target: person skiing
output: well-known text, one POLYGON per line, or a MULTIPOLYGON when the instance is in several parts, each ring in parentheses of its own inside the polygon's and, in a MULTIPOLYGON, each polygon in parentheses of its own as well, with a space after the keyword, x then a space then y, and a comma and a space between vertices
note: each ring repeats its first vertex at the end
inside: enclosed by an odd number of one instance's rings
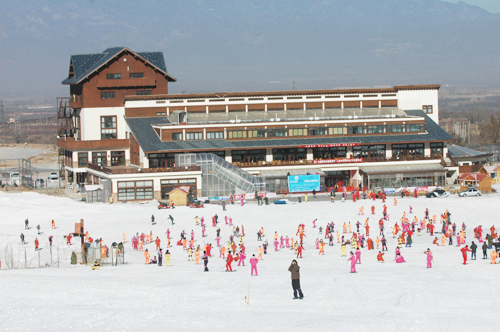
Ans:
POLYGON ((21 244, 25 244, 25 237, 23 233, 22 232, 20 236, 21 240, 21 244))
POLYGON ((383 257, 384 253, 383 254, 380 250, 379 253, 377 256, 377 260, 383 262, 384 262, 384 261, 383 257))
POLYGON ((150 264, 150 255, 148 251, 148 249, 146 249, 144 253, 145 259, 145 264, 150 264))
POLYGON ((206 251, 203 252, 203 257, 202 257, 204 264, 204 272, 208 272, 209 270, 207 266, 208 264, 208 256, 206 251))
POLYGON ((170 221, 171 219, 171 224, 174 225, 175 223, 174 224, 174 219, 170 214, 168 218, 170 221))
POLYGON ((39 242, 37 238, 36 237, 34 244, 35 242, 35 251, 38 251, 39 249, 39 242))
POLYGON ((359 248, 355 251, 356 260, 356 264, 361 264, 361 252, 359 248))
POLYGON ((255 270, 255 276, 258 276, 257 267, 258 260, 255 256, 255 254, 254 253, 251 259, 250 258, 251 270, 251 276, 253 276, 255 270))
POLYGON ((151 223, 154 224, 155 222, 155 218, 153 214, 151 217, 151 223))
POLYGON ((231 265, 231 264, 233 260, 233 256, 231 255, 231 251, 228 251, 228 255, 226 261, 226 272, 231 272, 233 271, 231 265))
POLYGON ((357 273, 356 269, 355 268, 356 262, 356 258, 352 251, 350 253, 350 259, 349 257, 348 261, 351 261, 351 268, 350 273, 357 273))
POLYGON ((471 250, 471 260, 476 260, 476 254, 477 246, 474 242, 473 240, 470 248, 471 250))
MULTIPOLYGON (((239 267, 241 263, 244 267, 245 266, 244 261, 246 257, 245 253, 242 251, 240 251, 238 263, 238 265, 239 267)), ((254 254, 253 256, 255 256, 254 254)))
POLYGON ((467 244, 464 248, 460 249, 462 253, 464 261, 463 264, 466 265, 467 263, 467 252, 471 251, 468 247, 468 246, 467 244))
POLYGON ((165 258, 166 266, 172 266, 171 263, 171 253, 170 255, 169 250, 166 250, 165 254, 165 258))
POLYGON ((25 229, 29 229, 29 222, 28 217, 25 221, 25 229))
POLYGON ((291 272, 292 287, 294 292, 294 296, 293 299, 303 299, 303 294, 301 290, 300 281, 300 268, 296 260, 293 260, 288 270, 291 272))
POLYGON ((430 252, 430 248, 428 248, 426 249, 428 250, 423 253, 427 255, 427 268, 432 268, 432 264, 433 256, 431 250, 430 252))
POLYGON ((39 234, 40 236, 40 229, 41 229, 40 225, 37 225, 38 236, 39 234))
POLYGON ((50 238, 48 238, 50 246, 52 246, 53 238, 52 234, 51 236, 48 237, 50 238))
POLYGON ((381 240, 382 246, 382 251, 388 251, 387 245, 387 241, 384 235, 381 240))
POLYGON ((485 241, 482 246, 483 254, 483 259, 487 259, 487 252, 488 246, 485 241))
POLYGON ((163 255, 161 247, 158 252, 158 266, 162 266, 163 255))

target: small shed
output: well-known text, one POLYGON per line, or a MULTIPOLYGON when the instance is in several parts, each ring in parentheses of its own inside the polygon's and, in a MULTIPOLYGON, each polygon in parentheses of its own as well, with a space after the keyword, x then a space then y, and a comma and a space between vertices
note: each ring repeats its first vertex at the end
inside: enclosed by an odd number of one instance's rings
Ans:
POLYGON ((483 166, 479 171, 479 173, 484 174, 488 174, 493 180, 494 178, 494 183, 500 183, 500 176, 498 175, 500 172, 500 165, 495 165, 491 166, 483 166))
POLYGON ((169 198, 171 202, 173 201, 175 206, 187 206, 188 204, 188 195, 190 191, 191 187, 189 186, 180 186, 168 192, 169 198))
POLYGON ((475 187, 483 192, 487 193, 492 191, 492 184, 494 181, 490 176, 486 174, 474 173, 464 173, 459 177, 460 187, 461 191, 465 190, 469 187, 475 187))

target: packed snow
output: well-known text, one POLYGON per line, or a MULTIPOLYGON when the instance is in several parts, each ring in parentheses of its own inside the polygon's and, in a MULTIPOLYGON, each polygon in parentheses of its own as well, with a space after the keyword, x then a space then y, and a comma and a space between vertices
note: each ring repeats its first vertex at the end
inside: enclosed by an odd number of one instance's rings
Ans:
MULTIPOLYGON (((369 216, 372 240, 379 234, 378 221, 382 215, 382 201, 363 200, 332 203, 320 198, 294 204, 258 206, 255 201, 246 202, 244 206, 228 204, 226 213, 219 204, 206 204, 203 209, 178 208, 159 211, 155 203, 88 204, 65 198, 47 196, 35 193, 8 193, 0 192, 0 206, 4 216, 0 220, 0 257, 4 258, 7 245, 13 248, 15 259, 19 260, 20 232, 26 235, 28 260, 35 261, 34 240, 38 236, 43 252, 49 250, 47 236, 54 235, 54 245, 69 251, 76 248, 75 241, 70 249, 62 236, 74 231, 74 224, 84 218, 85 228, 94 239, 102 237, 104 245, 122 241, 122 234, 126 232, 125 265, 114 266, 106 265, 95 271, 90 266, 62 264, 58 267, 5 269, 5 261, 0 272, 0 326, 3 331, 79 331, 92 329, 96 331, 212 331, 308 331, 352 329, 372 329, 376 331, 491 331, 497 326, 498 276, 500 265, 492 265, 490 259, 483 260, 479 243, 477 259, 462 265, 462 255, 455 241, 453 246, 432 246, 432 237, 424 231, 421 236, 413 235, 413 247, 400 249, 407 263, 396 264, 393 259, 397 241, 392 237, 391 228, 412 205, 411 221, 416 214, 422 220, 426 208, 438 217, 448 209, 459 230, 464 221, 467 226, 467 245, 473 241, 473 228, 481 224, 486 233, 497 220, 498 194, 490 194, 480 197, 460 198, 456 195, 446 198, 398 198, 398 206, 393 206, 393 196, 386 199, 390 221, 385 223, 389 249, 382 264, 376 260, 377 250, 362 249, 361 264, 356 266, 357 274, 352 274, 346 257, 340 257, 340 245, 335 237, 334 246, 325 245, 325 256, 320 256, 315 244, 316 238, 323 238, 326 224, 335 221, 335 231, 342 230, 342 223, 351 221, 353 231, 358 220, 362 223, 369 216), (208 264, 209 272, 203 272, 203 263, 197 265, 187 259, 187 253, 176 243, 184 229, 189 240, 192 229, 198 245, 209 242, 215 246, 215 231, 210 218, 218 213, 222 242, 226 243, 233 229, 224 223, 224 216, 232 217, 234 225, 244 226, 247 257, 244 267, 233 263, 234 273, 225 273, 225 261, 219 257, 219 248, 214 248, 208 264), (153 232, 153 237, 159 236, 165 251, 167 227, 172 236, 172 267, 145 265, 143 252, 132 250, 130 239, 136 234, 153 232), (294 300, 288 268, 295 256, 293 249, 274 250, 274 231, 280 236, 295 236, 299 223, 305 223, 304 257, 298 260, 304 300, 294 300), (262 226, 269 244, 268 252, 258 264, 258 276, 250 276, 249 260, 261 244, 256 234, 262 226), (204 217, 207 227, 207 237, 201 238, 201 227, 195 225, 195 216, 204 217), (426 269, 426 248, 433 250, 434 268, 426 269), (365 207, 365 216, 358 216, 358 208, 365 207), (30 229, 25 231, 25 218, 30 220, 30 229), (170 213, 174 218, 175 226, 166 219, 170 213), (151 225, 151 215, 155 216, 157 224, 151 225), (37 234, 36 225, 41 225, 41 235, 37 234), (375 206, 375 216, 371 215, 371 205, 375 206), (316 228, 312 228, 312 221, 317 218, 316 228), (57 228, 51 229, 52 218, 57 228), (323 227, 323 234, 319 235, 319 226, 323 227)), ((155 255, 155 243, 144 246, 155 255)))

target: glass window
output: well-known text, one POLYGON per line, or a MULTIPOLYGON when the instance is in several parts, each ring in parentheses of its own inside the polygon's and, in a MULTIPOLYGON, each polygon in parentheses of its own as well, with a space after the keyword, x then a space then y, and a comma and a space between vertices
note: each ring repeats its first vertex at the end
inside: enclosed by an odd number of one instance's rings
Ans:
POLYGON ((288 130, 288 136, 307 136, 308 131, 307 130, 306 128, 293 128, 288 130))
POLYGON ((424 124, 408 124, 407 127, 407 132, 423 132, 424 130, 424 124))
POLYGON ((221 130, 221 132, 208 132, 206 133, 207 137, 207 139, 222 139, 224 138, 224 134, 221 130))
POLYGON ((252 138, 265 137, 265 130, 248 130, 247 134, 249 138, 252 138))
POLYGON ((370 125, 367 127, 368 133, 368 134, 383 133, 385 132, 385 126, 383 125, 370 125))
POLYGON ((246 138, 246 131, 240 130, 241 131, 236 131, 237 130, 233 131, 228 131, 228 137, 229 139, 242 138, 246 138))
POLYGON ((82 152, 78 153, 78 166, 81 167, 87 167, 88 165, 88 153, 86 152, 82 152))
POLYGON ((141 91, 137 91, 137 95, 150 95, 153 93, 149 90, 139 90, 141 91))
POLYGON ((182 133, 172 133, 172 140, 182 140, 182 133))
POLYGON ((314 136, 327 135, 328 131, 328 128, 324 127, 319 127, 321 128, 310 128, 309 130, 309 134, 310 136, 314 136))
POLYGON ((362 134, 366 133, 364 131, 364 126, 352 126, 351 128, 350 126, 351 134, 362 134))
POLYGON ((111 151, 111 166, 124 166, 125 164, 125 151, 111 151))
POLYGON ((430 143, 431 154, 443 154, 443 145, 445 145, 441 142, 439 143, 430 143))
POLYGON ((99 166, 107 166, 106 156, 106 152, 92 152, 92 163, 99 166))
POLYGON ((101 92, 101 99, 114 99, 115 97, 115 92, 101 92))
POLYGON ((346 156, 346 147, 324 147, 322 148, 313 148, 313 158, 316 159, 326 159, 341 158, 345 158, 346 156))
POLYGON ((102 117, 101 118, 101 137, 102 139, 111 138, 117 138, 116 116, 104 116, 102 117))
POLYGON ((390 125, 386 128, 388 128, 388 133, 396 133, 405 132, 405 125, 399 124, 397 125, 390 125))
POLYGON ((149 200, 153 199, 153 181, 130 181, 126 182, 118 182, 118 200, 149 200))
POLYGON ((423 111, 427 114, 432 114, 433 112, 433 106, 431 105, 426 105, 422 106, 423 111))
POLYGON ((106 74, 106 79, 121 79, 121 74, 119 73, 109 73, 111 74, 106 74))
POLYGON ((203 133, 199 132, 194 132, 196 133, 186 133, 186 140, 202 140, 203 138, 203 133))
POLYGON ((346 135, 348 131, 348 128, 346 127, 331 127, 333 128, 328 128, 328 134, 331 135, 346 135))
POLYGON ((269 129, 268 132, 268 137, 285 137, 286 135, 286 130, 284 129, 269 129))
POLYGON ((129 78, 142 78, 144 77, 144 73, 130 73, 129 76, 129 78))

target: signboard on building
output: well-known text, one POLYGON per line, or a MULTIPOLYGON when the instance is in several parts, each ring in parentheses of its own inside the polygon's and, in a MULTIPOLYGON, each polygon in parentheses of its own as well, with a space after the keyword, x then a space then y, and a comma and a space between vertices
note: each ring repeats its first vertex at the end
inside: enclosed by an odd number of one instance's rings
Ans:
POLYGON ((320 175, 293 175, 288 177, 288 182, 289 192, 293 193, 294 192, 309 192, 314 190, 319 191, 320 187, 320 175))
POLYGON ((300 145, 299 148, 309 148, 328 147, 347 147, 358 146, 361 144, 359 143, 335 143, 333 144, 316 144, 304 145, 300 145))
POLYGON ((326 164, 345 163, 353 163, 364 162, 364 159, 362 158, 340 158, 336 159, 327 159, 313 160, 313 164, 326 164))

